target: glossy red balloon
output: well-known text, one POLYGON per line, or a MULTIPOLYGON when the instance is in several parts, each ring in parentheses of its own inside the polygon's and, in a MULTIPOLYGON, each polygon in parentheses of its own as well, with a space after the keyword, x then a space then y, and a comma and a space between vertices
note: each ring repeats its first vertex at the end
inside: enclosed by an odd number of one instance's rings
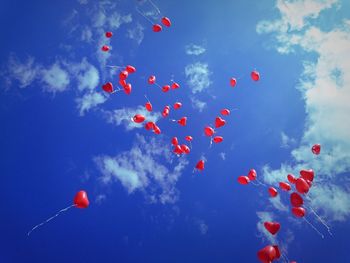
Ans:
POLYGON ((164 85, 162 88, 163 93, 164 92, 168 92, 170 90, 170 86, 168 85, 164 85))
POLYGON ((153 75, 151 75, 148 79, 148 83, 150 84, 154 84, 156 80, 156 77, 153 75))
POLYGON ((103 45, 101 49, 103 52, 108 52, 110 49, 110 47, 106 45, 103 45))
POLYGON ((222 109, 221 112, 221 114, 225 116, 230 115, 230 110, 226 109, 222 109))
POLYGON ((239 183, 243 185, 247 185, 250 181, 248 177, 246 176, 239 176, 237 180, 238 180, 239 183))
POLYGON ((291 189, 291 187, 288 183, 284 182, 280 182, 279 185, 282 190, 286 191, 290 191, 291 189))
POLYGON ((260 77, 260 76, 259 72, 258 72, 254 70, 254 71, 251 72, 251 77, 253 81, 259 81, 260 77))
POLYGON ((248 172, 248 177, 250 180, 251 181, 255 180, 257 176, 257 173, 255 169, 250 169, 249 174, 248 172))
POLYGON ((182 154, 183 153, 182 149, 180 145, 175 145, 175 147, 173 151, 174 153, 178 154, 182 154))
POLYGON ((279 259, 281 256, 281 254, 278 246, 277 245, 273 245, 273 247, 274 247, 276 252, 276 256, 275 259, 279 259))
POLYGON ((186 136, 185 139, 186 140, 190 142, 194 139, 193 138, 192 136, 186 136))
POLYGON ((292 184, 296 184, 295 183, 297 179, 293 174, 288 174, 287 177, 288 181, 292 184))
POLYGON ((136 123, 141 123, 145 121, 145 116, 144 116, 140 114, 137 114, 133 117, 133 121, 136 123))
POLYGON ((299 207, 303 205, 303 199, 298 193, 294 192, 290 195, 290 201, 292 206, 295 207, 299 207))
POLYGON ((120 80, 126 80, 126 78, 127 78, 129 73, 127 72, 129 71, 124 70, 120 72, 119 77, 120 80))
POLYGON ((186 126, 187 122, 187 117, 182 117, 182 118, 178 120, 178 124, 180 124, 182 126, 186 126))
POLYGON ((226 123, 226 121, 220 117, 216 117, 215 122, 215 127, 218 128, 219 128, 225 125, 226 123))
POLYGON ((158 32, 162 31, 162 26, 158 24, 154 24, 152 29, 153 29, 154 32, 158 32))
POLYGON ((75 206, 75 207, 83 209, 83 208, 87 208, 89 206, 89 202, 87 194, 85 191, 81 190, 82 191, 77 192, 74 198, 73 203, 75 206))
POLYGON ((108 93, 112 93, 114 91, 113 84, 110 82, 106 82, 108 83, 105 83, 102 87, 103 90, 108 93))
POLYGON ((135 73, 136 72, 136 68, 134 66, 128 65, 127 65, 125 69, 129 74, 135 73))
POLYGON ((260 261, 264 263, 271 263, 276 257, 276 251, 274 247, 270 245, 268 246, 267 246, 257 252, 257 256, 260 261))
POLYGON ((221 143, 223 141, 223 137, 221 136, 216 136, 213 138, 213 142, 216 143, 221 143))
POLYGON ((237 82, 238 81, 234 78, 231 78, 230 80, 230 84, 232 87, 236 87, 235 86, 237 82))
POLYGON ((109 31, 105 33, 105 35, 107 38, 111 38, 113 35, 113 33, 109 31))
POLYGON ((145 129, 148 130, 153 130, 154 128, 154 124, 155 126, 154 122, 147 122, 145 125, 145 129))
POLYGON ((174 82, 173 82, 171 86, 172 89, 178 89, 180 86, 178 83, 174 82))
POLYGON ((164 118, 168 116, 169 114, 170 107, 169 106, 165 106, 163 110, 162 115, 164 118))
POLYGON ((264 222, 264 225, 265 229, 273 235, 275 235, 280 229, 280 224, 277 222, 273 222, 268 221, 264 222))
POLYGON ((309 190, 310 186, 309 185, 306 181, 306 180, 302 178, 298 178, 296 181, 295 185, 298 192, 302 194, 306 194, 309 190))
POLYGON ((154 126, 153 130, 155 134, 161 134, 161 130, 155 123, 154 126))
POLYGON ((273 187, 269 187, 268 190, 269 193, 271 197, 276 197, 278 195, 278 191, 273 187))
POLYGON ((187 145, 183 144, 181 145, 181 149, 185 154, 189 154, 190 153, 190 149, 187 145))
POLYGON ((204 132, 206 136, 210 137, 213 136, 214 132, 214 129, 212 127, 208 126, 204 128, 204 132))
POLYGON ((151 103, 149 102, 148 101, 145 105, 146 110, 150 112, 152 111, 152 107, 153 108, 151 103))
POLYGON ((126 84, 123 88, 125 93, 128 95, 131 93, 132 89, 132 87, 130 83, 126 84))
POLYGON ((119 84, 123 87, 127 84, 125 80, 119 79, 119 84))
POLYGON ((321 145, 320 144, 316 144, 312 146, 312 150, 311 148, 313 154, 318 155, 320 154, 321 149, 321 145))
POLYGON ((204 160, 199 160, 201 161, 197 161, 199 162, 197 163, 195 168, 200 171, 204 170, 205 163, 204 160))
POLYGON ((314 178, 314 171, 311 169, 307 170, 301 170, 300 173, 301 177, 312 182, 314 178))
POLYGON ((169 18, 167 17, 162 17, 161 21, 163 25, 167 26, 165 27, 170 27, 171 26, 171 22, 169 18))
POLYGON ((305 216, 306 211, 305 210, 303 207, 292 207, 292 212, 295 216, 300 218, 305 216))
POLYGON ((180 109, 182 107, 182 103, 178 102, 174 103, 174 106, 173 106, 175 110, 180 109))
POLYGON ((178 146, 178 141, 177 137, 173 137, 171 141, 172 145, 176 146, 177 144, 178 146))

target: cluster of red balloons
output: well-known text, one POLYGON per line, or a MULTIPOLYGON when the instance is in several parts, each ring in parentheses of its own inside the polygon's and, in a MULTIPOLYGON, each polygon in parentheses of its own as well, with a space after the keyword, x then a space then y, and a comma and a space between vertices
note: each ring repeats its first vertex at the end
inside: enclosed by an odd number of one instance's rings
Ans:
MULTIPOLYGON (((164 16, 164 17, 161 18, 161 22, 164 26, 169 27, 171 26, 171 22, 169 18, 164 16)), ((162 31, 162 26, 159 24, 154 24, 152 28, 154 32, 158 32, 162 31)))
MULTIPOLYGON (((254 70, 251 73, 251 79, 254 81, 259 81, 260 79, 260 73, 258 71, 254 70)), ((237 82, 237 79, 233 77, 231 77, 230 80, 230 85, 232 88, 236 86, 237 82)))
MULTIPOLYGON (((127 78, 128 78, 129 74, 136 72, 136 68, 134 66, 128 65, 127 65, 124 69, 120 71, 119 76, 119 83, 123 89, 126 94, 128 95, 130 94, 132 90, 132 86, 131 84, 126 82, 127 78)), ((108 93, 112 93, 116 92, 111 82, 106 82, 102 87, 103 90, 108 93)))

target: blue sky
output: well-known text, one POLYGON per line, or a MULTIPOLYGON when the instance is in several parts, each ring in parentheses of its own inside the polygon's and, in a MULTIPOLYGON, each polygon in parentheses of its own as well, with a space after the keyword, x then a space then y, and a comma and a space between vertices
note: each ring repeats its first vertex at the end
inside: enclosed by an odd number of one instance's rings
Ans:
POLYGON ((350 79, 350 2, 337 0, 259 1, 155 1, 163 14, 171 18, 172 26, 159 33, 152 32, 150 23, 135 11, 137 5, 156 22, 150 2, 124 1, 62 1, 53 4, 46 1, 5 1, 0 2, 0 25, 3 39, 0 43, 0 108, 1 190, 1 212, 0 262, 258 262, 256 251, 270 243, 279 243, 288 259, 300 262, 347 262, 350 208, 350 123, 349 119, 350 79), (315 183, 309 194, 308 207, 313 207, 331 227, 333 236, 328 235, 327 230, 311 212, 306 217, 326 238, 321 238, 305 221, 296 219, 291 215, 287 193, 280 192, 280 199, 270 199, 264 186, 242 186, 237 183, 237 177, 248 173, 250 168, 256 168, 260 182, 277 187, 288 173, 298 174, 300 169, 313 168, 316 174, 315 183), (157 136, 133 125, 127 120, 136 113, 144 112, 145 93, 159 113, 165 105, 180 101, 184 105, 178 112, 171 111, 170 118, 188 117, 188 126, 182 127, 161 118, 156 111, 147 117, 157 120, 163 135, 157 136), (118 73, 106 65, 134 65, 138 71, 129 77, 133 90, 130 97, 123 93, 107 95, 100 88, 107 80, 117 84, 118 73), (25 235, 33 226, 71 203, 75 193, 83 188, 88 192, 91 205, 87 210, 72 209, 36 231, 29 238, 25 235), (203 134, 203 127, 212 123, 222 108, 232 109, 225 126, 217 130, 225 142, 209 147, 209 140, 203 134), (187 134, 194 137, 191 154, 179 158, 171 153, 170 140, 174 135, 182 140, 187 134), (165 94, 155 87, 147 85, 147 77, 156 74, 159 85, 168 84, 173 77, 182 87, 165 94), (271 219, 281 222, 282 228, 275 239, 262 228, 262 222, 271 219), (202 173, 192 173, 197 160, 204 157, 207 166, 202 173), (322 143, 322 154, 316 157, 309 150, 314 143, 322 143), (250 80, 250 72, 255 69, 261 73, 260 82, 250 80), (108 54, 101 53, 100 48, 105 42, 113 48, 108 54), (109 30, 115 33, 109 44, 102 34, 109 30), (238 78, 237 87, 231 88, 228 81, 232 77, 238 78))

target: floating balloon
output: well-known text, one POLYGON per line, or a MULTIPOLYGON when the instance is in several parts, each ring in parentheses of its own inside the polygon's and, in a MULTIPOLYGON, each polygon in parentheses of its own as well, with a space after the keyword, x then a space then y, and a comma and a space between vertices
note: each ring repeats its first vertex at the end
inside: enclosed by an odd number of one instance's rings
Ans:
POLYGON ((307 170, 301 170, 300 172, 301 178, 305 178, 303 179, 308 180, 312 182, 314 178, 314 171, 311 169, 307 170))
POLYGON ((123 88, 125 93, 128 95, 131 93, 132 89, 132 87, 130 83, 126 84, 123 88))
POLYGON ((293 174, 288 174, 287 177, 288 181, 292 184, 296 184, 295 183, 297 179, 293 174))
POLYGON ((106 45, 103 45, 101 49, 103 52, 108 52, 110 49, 110 47, 106 45))
POLYGON ((182 149, 180 145, 175 145, 175 147, 173 151, 174 153, 179 154, 179 155, 183 153, 182 149))
POLYGON ((230 84, 232 87, 236 87, 235 86, 237 82, 235 78, 231 78, 230 80, 230 84))
POLYGON ((260 77, 260 76, 259 72, 258 72, 254 70, 254 71, 251 72, 251 77, 253 81, 259 81, 260 77))
POLYGON ((280 229, 280 224, 277 222, 271 222, 268 221, 264 222, 264 225, 265 229, 273 235, 275 235, 280 229))
POLYGON ((312 146, 312 150, 311 148, 313 154, 318 155, 320 154, 321 149, 321 145, 320 144, 316 144, 312 146))
POLYGON ((306 194, 309 190, 310 186, 309 185, 306 181, 306 180, 302 178, 298 178, 296 181, 295 185, 298 192, 302 194, 306 194))
POLYGON ((213 136, 214 132, 214 129, 209 126, 208 126, 204 128, 204 132, 206 136, 210 137, 213 136))
POLYGON ((205 163, 204 160, 200 160, 196 165, 195 168, 200 171, 204 170, 205 163))
POLYGON ((284 182, 280 182, 279 185, 282 190, 286 191, 290 191, 291 189, 291 187, 288 183, 284 182))
POLYGON ((107 38, 111 38, 113 35, 113 33, 109 31, 105 33, 105 35, 107 38))
POLYGON ((127 85, 126 81, 122 79, 119 79, 119 83, 123 88, 126 84, 127 85))
POLYGON ((152 85, 153 84, 155 83, 156 79, 157 78, 153 75, 151 75, 148 79, 148 83, 152 85))
POLYGON ((302 206, 304 202, 303 203, 303 199, 298 193, 294 192, 290 195, 290 201, 292 206, 294 207, 298 207, 302 206))
POLYGON ((82 209, 87 208, 89 206, 89 202, 88 197, 86 192, 82 190, 83 191, 79 191, 75 196, 73 202, 76 207, 82 209))
POLYGON ((140 114, 136 114, 133 118, 133 121, 136 123, 141 123, 145 121, 145 117, 144 116, 140 114))
POLYGON ((225 116, 230 115, 230 110, 226 109, 222 109, 221 112, 221 114, 225 116))
POLYGON ((239 183, 243 185, 247 185, 250 181, 248 177, 246 176, 239 176, 237 180, 238 180, 239 183))
POLYGON ((129 73, 127 72, 129 71, 124 70, 120 72, 119 77, 120 80, 126 80, 126 78, 127 78, 129 73))
POLYGON ((276 257, 276 251, 274 247, 270 245, 268 246, 267 246, 257 252, 257 256, 260 261, 264 263, 271 263, 276 257))
POLYGON ((165 27, 170 27, 171 26, 171 22, 169 18, 167 17, 162 17, 161 21, 163 25, 167 26, 165 27))
POLYGON ((146 110, 150 112, 152 111, 152 107, 153 108, 151 103, 149 102, 148 101, 145 105, 146 110))
POLYGON ((268 190, 269 193, 271 197, 276 197, 278 195, 278 191, 273 187, 269 187, 268 190))
POLYGON ((126 71, 130 74, 135 73, 136 72, 136 68, 130 65, 127 65, 126 67, 126 71))
POLYGON ((257 173, 255 169, 250 169, 249 174, 248 172, 248 177, 250 181, 252 181, 256 179, 257 175, 257 173))
POLYGON ((171 86, 172 89, 178 89, 180 86, 178 83, 174 82, 173 82, 171 86))
POLYGON ((182 107, 182 103, 178 102, 174 103, 174 106, 173 106, 175 110, 180 109, 182 107))
POLYGON ((177 144, 178 146, 178 141, 177 137, 173 137, 171 141, 172 145, 176 146, 177 144))
POLYGON ((186 136, 185 139, 186 140, 190 142, 194 139, 193 138, 192 136, 186 136))
POLYGON ((221 136, 216 136, 213 138, 213 142, 216 143, 221 143, 223 141, 223 137, 221 136))
POLYGON ((154 124, 155 126, 154 122, 147 122, 145 125, 145 129, 148 130, 153 130, 154 128, 154 124))
POLYGON ((112 93, 114 91, 113 84, 110 82, 106 82, 108 83, 105 83, 102 87, 103 90, 108 93, 112 93))
POLYGON ((274 247, 276 252, 276 256, 275 259, 279 259, 281 256, 281 254, 278 246, 277 245, 273 245, 273 247, 274 247))
POLYGON ((305 213, 305 209, 302 207, 292 207, 292 212, 295 216, 301 218, 299 217, 304 217, 306 212, 305 213))
POLYGON ((224 126, 226 123, 226 121, 220 117, 216 117, 215 122, 215 127, 218 128, 224 126))
POLYGON ((158 135, 161 134, 161 129, 155 124, 154 123, 154 128, 153 129, 154 133, 158 135))
POLYGON ((164 85, 162 88, 163 93, 164 92, 168 92, 170 90, 170 86, 168 85, 164 85))
POLYGON ((189 154, 190 153, 190 149, 187 145, 183 144, 181 145, 181 149, 185 154, 189 154))
POLYGON ((182 126, 186 126, 187 122, 187 117, 183 117, 177 121, 179 125, 180 124, 182 126))
POLYGON ((158 32, 162 31, 162 26, 158 24, 154 24, 152 29, 153 29, 154 32, 158 32))
POLYGON ((165 106, 163 110, 162 115, 164 118, 168 116, 169 115, 170 107, 169 106, 165 106))

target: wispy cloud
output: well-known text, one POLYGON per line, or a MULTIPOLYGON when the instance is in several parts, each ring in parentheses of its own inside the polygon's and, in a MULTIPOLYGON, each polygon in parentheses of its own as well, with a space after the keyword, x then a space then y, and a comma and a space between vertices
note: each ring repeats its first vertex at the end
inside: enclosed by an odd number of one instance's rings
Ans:
POLYGON ((283 132, 281 132, 281 146, 282 148, 286 148, 286 149, 291 147, 295 145, 296 144, 296 140, 295 139, 290 137, 286 134, 283 132))
POLYGON ((210 72, 209 67, 207 63, 195 62, 197 63, 187 65, 185 68, 185 73, 189 87, 190 87, 193 94, 195 94, 201 92, 205 90, 209 87, 212 82, 211 83, 210 77, 212 73, 210 72))
POLYGON ((196 98, 192 97, 191 96, 191 100, 193 108, 199 111, 200 112, 201 112, 207 107, 207 103, 196 98))
POLYGON ((55 62, 49 69, 42 69, 41 72, 41 80, 44 84, 44 90, 53 93, 65 91, 68 86, 70 82, 70 78, 68 72, 64 69, 62 67, 59 62, 55 62))
POLYGON ((136 26, 134 28, 130 29, 128 29, 127 33, 127 37, 133 40, 139 45, 140 45, 144 37, 144 29, 145 29, 140 23, 136 23, 136 26))
POLYGON ((205 53, 206 49, 202 46, 194 44, 190 44, 185 46, 185 51, 187 55, 192 55, 197 56, 202 54, 205 53))
POLYGON ((100 82, 100 79, 99 72, 96 68, 96 67, 89 63, 86 57, 84 57, 80 63, 68 63, 71 64, 66 66, 69 68, 71 74, 76 77, 77 85, 78 90, 81 91, 87 90, 88 91, 92 91, 96 89, 100 82))
POLYGON ((80 116, 85 116, 83 115, 91 109, 94 108, 103 103, 108 99, 100 93, 96 92, 90 92, 92 93, 87 93, 81 97, 77 98, 76 99, 77 107, 79 111, 80 116))

